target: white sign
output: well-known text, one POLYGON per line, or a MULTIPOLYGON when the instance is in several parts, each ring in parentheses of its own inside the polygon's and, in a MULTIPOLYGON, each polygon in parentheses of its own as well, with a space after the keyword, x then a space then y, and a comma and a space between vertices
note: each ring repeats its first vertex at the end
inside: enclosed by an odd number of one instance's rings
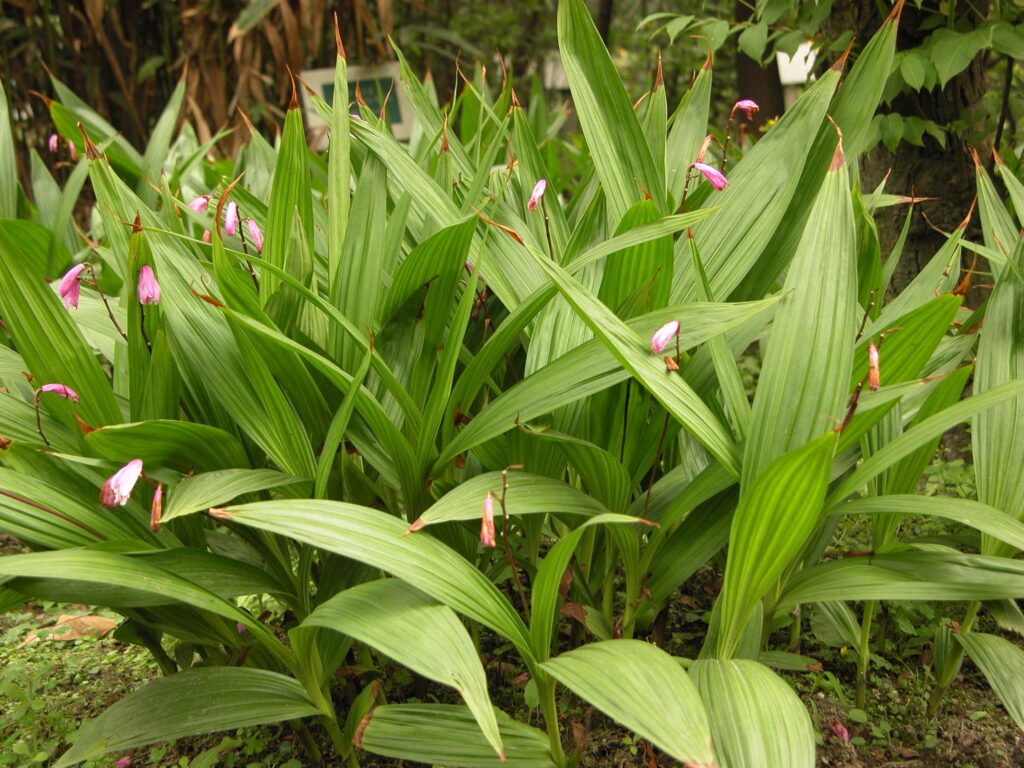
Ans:
MULTIPOLYGON (((347 69, 348 84, 350 101, 354 101, 357 87, 369 109, 378 115, 384 108, 384 116, 395 138, 399 140, 408 140, 411 134, 413 118, 412 107, 400 84, 400 66, 396 61, 370 66, 350 65, 347 69)), ((334 94, 334 68, 325 68, 302 71, 302 80, 328 103, 332 105, 334 94)), ((318 149, 326 149, 328 127, 314 109, 307 94, 303 91, 305 124, 312 139, 311 144, 318 149)), ((357 112, 354 105, 352 111, 357 112)))

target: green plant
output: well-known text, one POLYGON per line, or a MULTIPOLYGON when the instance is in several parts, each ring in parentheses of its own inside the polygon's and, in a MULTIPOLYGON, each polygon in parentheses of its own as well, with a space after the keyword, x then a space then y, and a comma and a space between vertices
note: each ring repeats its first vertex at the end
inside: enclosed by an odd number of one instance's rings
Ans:
MULTIPOLYGON (((5 606, 30 596, 111 606, 125 617, 118 636, 148 649, 165 674, 86 723, 58 766, 165 740, 271 722, 289 722, 311 761, 322 757, 313 727, 328 735, 335 760, 358 765, 360 750, 425 764, 567 766, 558 703, 565 688, 673 758, 693 765, 813 766, 815 741, 805 705, 769 664, 807 669, 806 661, 772 648, 779 628, 799 647, 801 604, 818 604, 868 669, 874 600, 970 600, 1007 607, 1024 591, 1018 485, 991 486, 1022 446, 1011 426, 1024 391, 1013 316, 1021 251, 971 243, 1001 268, 983 329, 957 293, 962 230, 907 289, 883 303, 898 250, 883 261, 871 227, 873 210, 903 201, 880 190, 864 195, 852 175, 895 52, 896 18, 886 21, 846 77, 832 68, 720 179, 716 149, 704 146, 713 72, 704 66, 672 116, 659 80, 635 110, 581 0, 561 0, 558 17, 561 52, 593 168, 578 180, 559 175, 560 149, 547 135, 558 115, 538 107, 530 117, 506 82, 496 93, 471 81, 446 112, 403 62, 403 83, 420 125, 409 147, 397 143, 368 108, 350 116, 343 55, 338 54, 333 105, 312 98, 332 132, 328 156, 310 154, 294 98, 277 148, 255 133, 234 162, 204 160, 213 147, 172 129, 183 98, 179 87, 145 153, 138 153, 67 92, 50 109, 62 137, 75 141, 96 201, 82 268, 53 283, 72 263, 64 214, 80 187, 39 183, 36 220, 0 221, 0 316, 4 320, 0 529, 39 551, 0 558, 5 606), (693 573, 725 552, 724 572, 696 658, 682 660, 640 637, 659 638, 669 599, 693 573), (973 417, 981 501, 914 494, 943 431, 973 417), (909 514, 952 520, 984 533, 982 555, 918 544, 898 524, 909 514), (528 677, 543 731, 494 708, 484 662, 528 677), (464 702, 390 700, 388 659, 453 692, 464 702), (853 515, 871 520, 872 552, 825 558, 831 536, 853 515), (735 359, 762 335, 765 350, 751 401, 735 359), (974 396, 959 400, 980 337, 974 396), (567 634, 559 607, 583 628, 567 634), (538 200, 538 179, 559 179, 538 200), (868 600, 859 622, 848 603, 868 600)), ((999 675, 996 662, 1020 666, 1023 652, 995 635, 961 632, 947 642, 942 674, 957 664, 954 641, 966 647, 1018 722, 1017 675, 999 675)), ((979 169, 982 219, 999 218, 999 244, 1018 242, 1010 216, 979 169)), ((0 182, 12 171, 8 155, 0 153, 0 182)))

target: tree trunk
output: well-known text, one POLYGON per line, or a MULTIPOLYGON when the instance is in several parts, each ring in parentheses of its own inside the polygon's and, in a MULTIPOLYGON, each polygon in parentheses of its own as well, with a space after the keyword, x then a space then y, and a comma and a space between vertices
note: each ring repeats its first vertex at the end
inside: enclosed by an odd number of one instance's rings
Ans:
MULTIPOLYGON (((945 241, 945 237, 933 229, 928 222, 945 232, 953 231, 967 215, 975 195, 975 174, 969 146, 962 133, 948 131, 945 148, 927 134, 921 147, 902 142, 893 154, 880 144, 863 157, 860 165, 862 189, 870 192, 888 174, 886 192, 936 198, 917 205, 922 215, 914 215, 900 262, 893 276, 892 290, 900 291, 914 278, 945 241)), ((978 109, 986 89, 984 51, 963 71, 939 90, 902 93, 884 110, 930 120, 944 128, 963 115, 978 109)), ((882 22, 872 1, 859 0, 845 6, 842 14, 830 21, 834 29, 856 29, 861 43, 866 42, 882 22)), ((906 210, 902 205, 877 211, 876 216, 883 257, 891 251, 905 220, 906 210)), ((897 50, 917 47, 931 32, 920 29, 925 14, 908 4, 903 10, 897 41, 897 50)), ((972 13, 981 16, 987 13, 988 2, 984 1, 973 7, 972 13)), ((979 297, 969 293, 966 304, 976 306, 979 297)), ((968 236, 977 236, 977 230, 968 229, 968 236)), ((979 147, 983 156, 987 151, 979 147)))

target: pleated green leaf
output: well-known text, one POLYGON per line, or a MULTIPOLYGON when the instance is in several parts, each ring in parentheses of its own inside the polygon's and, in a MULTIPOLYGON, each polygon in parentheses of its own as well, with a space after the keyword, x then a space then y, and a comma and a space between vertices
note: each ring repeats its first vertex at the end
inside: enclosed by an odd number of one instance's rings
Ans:
POLYGON ((558 36, 562 62, 580 121, 609 205, 611 225, 617 224, 629 208, 646 193, 651 196, 660 208, 665 200, 664 183, 658 174, 642 129, 610 56, 596 29, 583 0, 560 0, 558 8, 558 36))
POLYGON ((938 435, 979 413, 1003 401, 1024 395, 1024 379, 1003 384, 964 400, 924 420, 868 457, 851 473, 834 487, 825 504, 827 510, 868 483, 872 479, 938 435))
MULTIPOLYGON (((1000 403, 974 417, 972 443, 979 500, 993 506, 1018 519, 1024 515, 1024 421, 1024 395, 1000 403)), ((1000 385, 1015 382, 1024 382, 1024 285, 1015 271, 1008 266, 996 278, 996 285, 988 302, 976 359, 973 390, 977 394, 989 391, 1000 385)), ((987 554, 1009 555, 1011 551, 983 538, 982 551, 987 554)), ((1024 237, 1010 259, 1020 268, 1024 266, 1024 237)))
POLYGON ((397 579, 383 579, 365 583, 342 592, 323 603, 303 622, 303 626, 317 626, 332 629, 369 645, 424 677, 455 688, 463 696, 481 731, 497 755, 503 756, 503 746, 493 707, 488 696, 486 676, 473 642, 458 616, 448 607, 437 603, 418 590, 397 579))
POLYGON ((831 510, 834 514, 907 515, 929 516, 953 521, 976 529, 1013 549, 1024 550, 1024 523, 994 507, 970 499, 942 496, 921 496, 901 494, 865 497, 841 505, 831 510))
MULTIPOLYGON (((287 113, 272 184, 267 215, 263 257, 270 263, 282 268, 287 266, 293 236, 304 243, 310 253, 313 249, 313 227, 312 198, 307 147, 301 109, 294 100, 287 113)), ((275 274, 265 274, 260 279, 260 294, 264 305, 277 290, 280 284, 275 274)), ((242 215, 248 215, 243 209, 242 215)))
POLYGON ((477 220, 475 216, 441 230, 422 242, 409 254, 396 271, 383 311, 384 319, 389 318, 419 290, 426 284, 426 295, 422 302, 422 322, 425 344, 428 350, 439 344, 447 321, 452 297, 459 275, 463 270, 477 220))
POLYGON ((297 478, 273 470, 259 469, 225 469, 188 476, 168 488, 162 519, 164 522, 226 503, 246 494, 302 482, 297 478))
POLYGON ((749 435, 744 450, 742 482, 750 484, 777 457, 800 446, 841 422, 848 395, 853 343, 857 328, 856 236, 846 168, 842 165, 828 172, 808 220, 808 224, 789 269, 783 289, 783 297, 777 309, 752 408, 749 435))
MULTIPOLYGON (((509 515, 514 517, 533 514, 561 514, 591 516, 607 512, 604 506, 594 498, 559 480, 518 471, 507 472, 507 482, 504 489, 506 509, 509 515)), ((481 517, 484 500, 489 490, 497 498, 501 498, 503 490, 502 472, 491 472, 475 476, 460 484, 432 505, 415 523, 415 527, 420 528, 429 525, 457 520, 473 520, 481 517)))
POLYGON ((295 679, 270 671, 248 668, 212 667, 193 670, 158 679, 128 695, 82 726, 71 747, 54 765, 63 768, 93 758, 157 742, 268 723, 300 719, 321 714, 295 679))
POLYGON ((769 465, 750 486, 743 489, 731 528, 728 557, 721 596, 721 619, 719 654, 728 659, 739 641, 752 611, 800 552, 817 524, 828 481, 838 434, 831 431, 802 447, 781 456, 769 465))
MULTIPOLYGON (((563 269, 539 254, 533 254, 537 262, 557 286, 560 292, 578 315, 625 369, 635 378, 725 467, 734 473, 739 474, 738 449, 729 430, 681 376, 668 372, 664 361, 659 356, 652 354, 649 344, 649 336, 643 339, 563 269)), ((658 326, 654 325, 648 329, 651 335, 657 330, 658 326)), ((580 371, 592 376, 592 371, 580 371)))
POLYGON ((665 162, 666 184, 669 196, 669 207, 675 211, 679 206, 689 166, 695 160, 701 144, 706 135, 710 105, 712 78, 712 68, 706 64, 699 71, 670 120, 671 125, 665 147, 665 162))
POLYGON ((529 641, 525 626, 509 602, 482 573, 441 542, 426 534, 410 534, 400 520, 378 510, 340 502, 305 500, 265 502, 229 507, 225 511, 234 522, 280 534, 361 562, 391 573, 457 611, 477 620, 513 642, 523 655, 529 658, 529 641))
MULTIPOLYGON (((148 239, 162 291, 160 309, 168 330, 168 340, 183 382, 190 391, 202 393, 205 407, 221 417, 222 427, 233 421, 257 443, 283 471, 302 477, 312 477, 315 469, 309 437, 260 355, 232 332, 221 311, 192 293, 196 286, 203 286, 206 274, 180 239, 153 231, 148 239)), ((127 235, 120 221, 133 219, 137 211, 145 228, 163 231, 162 222, 131 193, 103 160, 91 160, 90 177, 100 202, 98 206, 112 249, 128 253, 127 235)))
POLYGON ((124 463, 137 457, 153 467, 170 467, 186 473, 193 470, 203 471, 247 466, 248 462, 241 445, 235 437, 217 428, 198 423, 154 419, 136 423, 115 425, 95 430, 86 435, 86 442, 96 454, 109 460, 124 463))
MULTIPOLYGON (((37 387, 47 383, 64 383, 78 393, 81 399, 74 407, 84 420, 95 426, 120 422, 122 418, 110 385, 96 358, 61 300, 42 278, 47 256, 46 248, 36 248, 8 222, 0 223, 0 312, 7 330, 33 376, 37 387)), ((65 403, 47 403, 47 407, 58 411, 62 419, 70 419, 70 406, 65 403)))
POLYGON ((157 192, 161 185, 161 177, 164 163, 167 159, 175 128, 185 98, 186 81, 183 73, 150 135, 143 158, 142 165, 143 176, 138 184, 137 191, 141 199, 151 206, 155 204, 157 192))
POLYGON ((496 711, 501 738, 505 746, 505 760, 500 760, 483 736, 467 707, 441 704, 390 704, 377 707, 368 715, 359 737, 358 746, 372 753, 392 758, 425 764, 469 768, 555 768, 545 735, 536 729, 513 720, 502 712, 496 711))
POLYGON ((1024 597, 1024 563, 1013 559, 952 552, 913 551, 904 553, 880 554, 830 561, 799 571, 786 584, 778 602, 779 607, 788 607, 796 604, 834 600, 993 600, 1024 597))
POLYGON ((0 219, 12 219, 17 217, 17 199, 19 187, 14 142, 11 127, 9 106, 5 90, 4 84, 0 81, 0 219))
MULTIPOLYGON (((151 539, 147 526, 129 516, 112 515, 98 505, 99 487, 86 499, 81 498, 78 486, 60 487, 37 475, 2 467, 0 471, 0 488, 7 493, 0 494, 0 530, 19 539, 24 543, 52 549, 82 546, 104 540, 133 539, 151 539)), ((7 449, 14 452, 16 444, 7 449)))
POLYGON ((689 671, 707 708, 715 750, 722 766, 729 768, 812 768, 815 763, 815 746, 814 731, 804 704, 790 686, 765 666, 752 660, 701 659, 695 662, 689 671))
MULTIPOLYGON (((525 422, 550 412, 558 407, 579 400, 629 378, 629 371, 624 369, 614 350, 600 340, 595 338, 549 363, 525 380, 514 385, 487 406, 445 447, 435 465, 435 470, 458 455, 525 422)), ((688 349, 755 318, 762 318, 765 324, 778 299, 773 298, 762 301, 736 304, 713 304, 705 303, 674 306, 627 322, 631 361, 639 356, 652 357, 648 346, 640 353, 639 334, 649 335, 664 323, 674 319, 681 323, 680 347, 688 349)), ((461 379, 452 397, 453 403, 465 412, 469 405, 465 398, 467 392, 476 392, 470 387, 462 388, 461 379)), ((653 357, 660 367, 655 376, 666 376, 664 363, 653 357)), ((601 310, 604 316, 612 315, 606 307, 601 310)), ((588 306, 598 303, 591 295, 588 306)), ((501 354, 490 357, 497 364, 501 354)), ((613 327, 622 328, 616 317, 613 327)), ((482 372, 478 371, 478 382, 483 380, 482 372)))
POLYGON ((661 750, 686 764, 711 766, 715 763, 708 718, 696 688, 678 662, 654 645, 638 640, 610 640, 585 645, 544 662, 541 667, 569 689, 613 719, 650 741, 661 750))
POLYGON ((339 50, 335 63, 332 109, 330 124, 330 144, 328 158, 327 198, 328 218, 328 291, 333 300, 337 298, 339 281, 343 272, 343 248, 347 231, 351 201, 350 188, 351 167, 348 105, 349 101, 346 59, 339 50))
MULTIPOLYGON (((708 204, 718 206, 718 211, 694 228, 714 296, 729 297, 753 266, 778 227, 782 226, 789 202, 798 190, 804 193, 817 192, 817 185, 800 186, 802 169, 807 157, 807 151, 824 120, 826 111, 839 80, 839 72, 830 69, 810 87, 772 128, 744 156, 729 174, 730 186, 709 199, 708 204)), ((686 252, 677 251, 677 268, 673 277, 672 303, 677 303, 695 295, 694 275, 686 252)))
POLYGON ((953 635, 967 653, 983 673, 994 691, 1017 726, 1024 729, 1024 651, 1006 639, 993 635, 974 632, 958 632, 953 635))
POLYGON ((177 574, 146 562, 144 558, 134 558, 110 552, 71 549, 58 551, 13 555, 0 558, 0 575, 30 579, 52 579, 58 582, 69 581, 91 582, 101 587, 120 587, 135 591, 150 593, 159 598, 179 601, 241 623, 280 661, 289 666, 294 666, 291 654, 265 626, 227 600, 177 574))
MULTIPOLYGON (((851 166, 856 167, 875 113, 881 101, 895 55, 898 17, 889 16, 859 54, 849 74, 843 81, 829 109, 829 114, 842 133, 844 150, 851 166)), ((749 276, 737 293, 736 298, 761 295, 771 284, 795 251, 800 235, 810 218, 810 211, 815 192, 825 175, 837 144, 838 134, 831 123, 822 123, 808 151, 797 188, 784 215, 785 225, 777 229, 749 276)))
MULTIPOLYGON (((672 240, 670 236, 664 236, 610 255, 606 258, 598 297, 605 305, 614 310, 624 319, 662 308, 668 303, 673 265, 672 240), (642 307, 641 311, 621 311, 628 300, 632 309, 642 307)), ((657 221, 659 217, 657 206, 650 200, 642 200, 630 208, 621 220, 616 234, 620 235, 634 228, 657 221)))

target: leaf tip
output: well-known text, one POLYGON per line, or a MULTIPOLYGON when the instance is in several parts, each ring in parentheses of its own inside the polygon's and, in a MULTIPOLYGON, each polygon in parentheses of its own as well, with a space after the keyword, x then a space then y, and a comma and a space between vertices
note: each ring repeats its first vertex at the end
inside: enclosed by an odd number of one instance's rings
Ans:
POLYGON ((347 60, 346 52, 344 47, 340 30, 340 26, 337 12, 335 10, 334 15, 334 27, 337 56, 343 60, 347 60))

